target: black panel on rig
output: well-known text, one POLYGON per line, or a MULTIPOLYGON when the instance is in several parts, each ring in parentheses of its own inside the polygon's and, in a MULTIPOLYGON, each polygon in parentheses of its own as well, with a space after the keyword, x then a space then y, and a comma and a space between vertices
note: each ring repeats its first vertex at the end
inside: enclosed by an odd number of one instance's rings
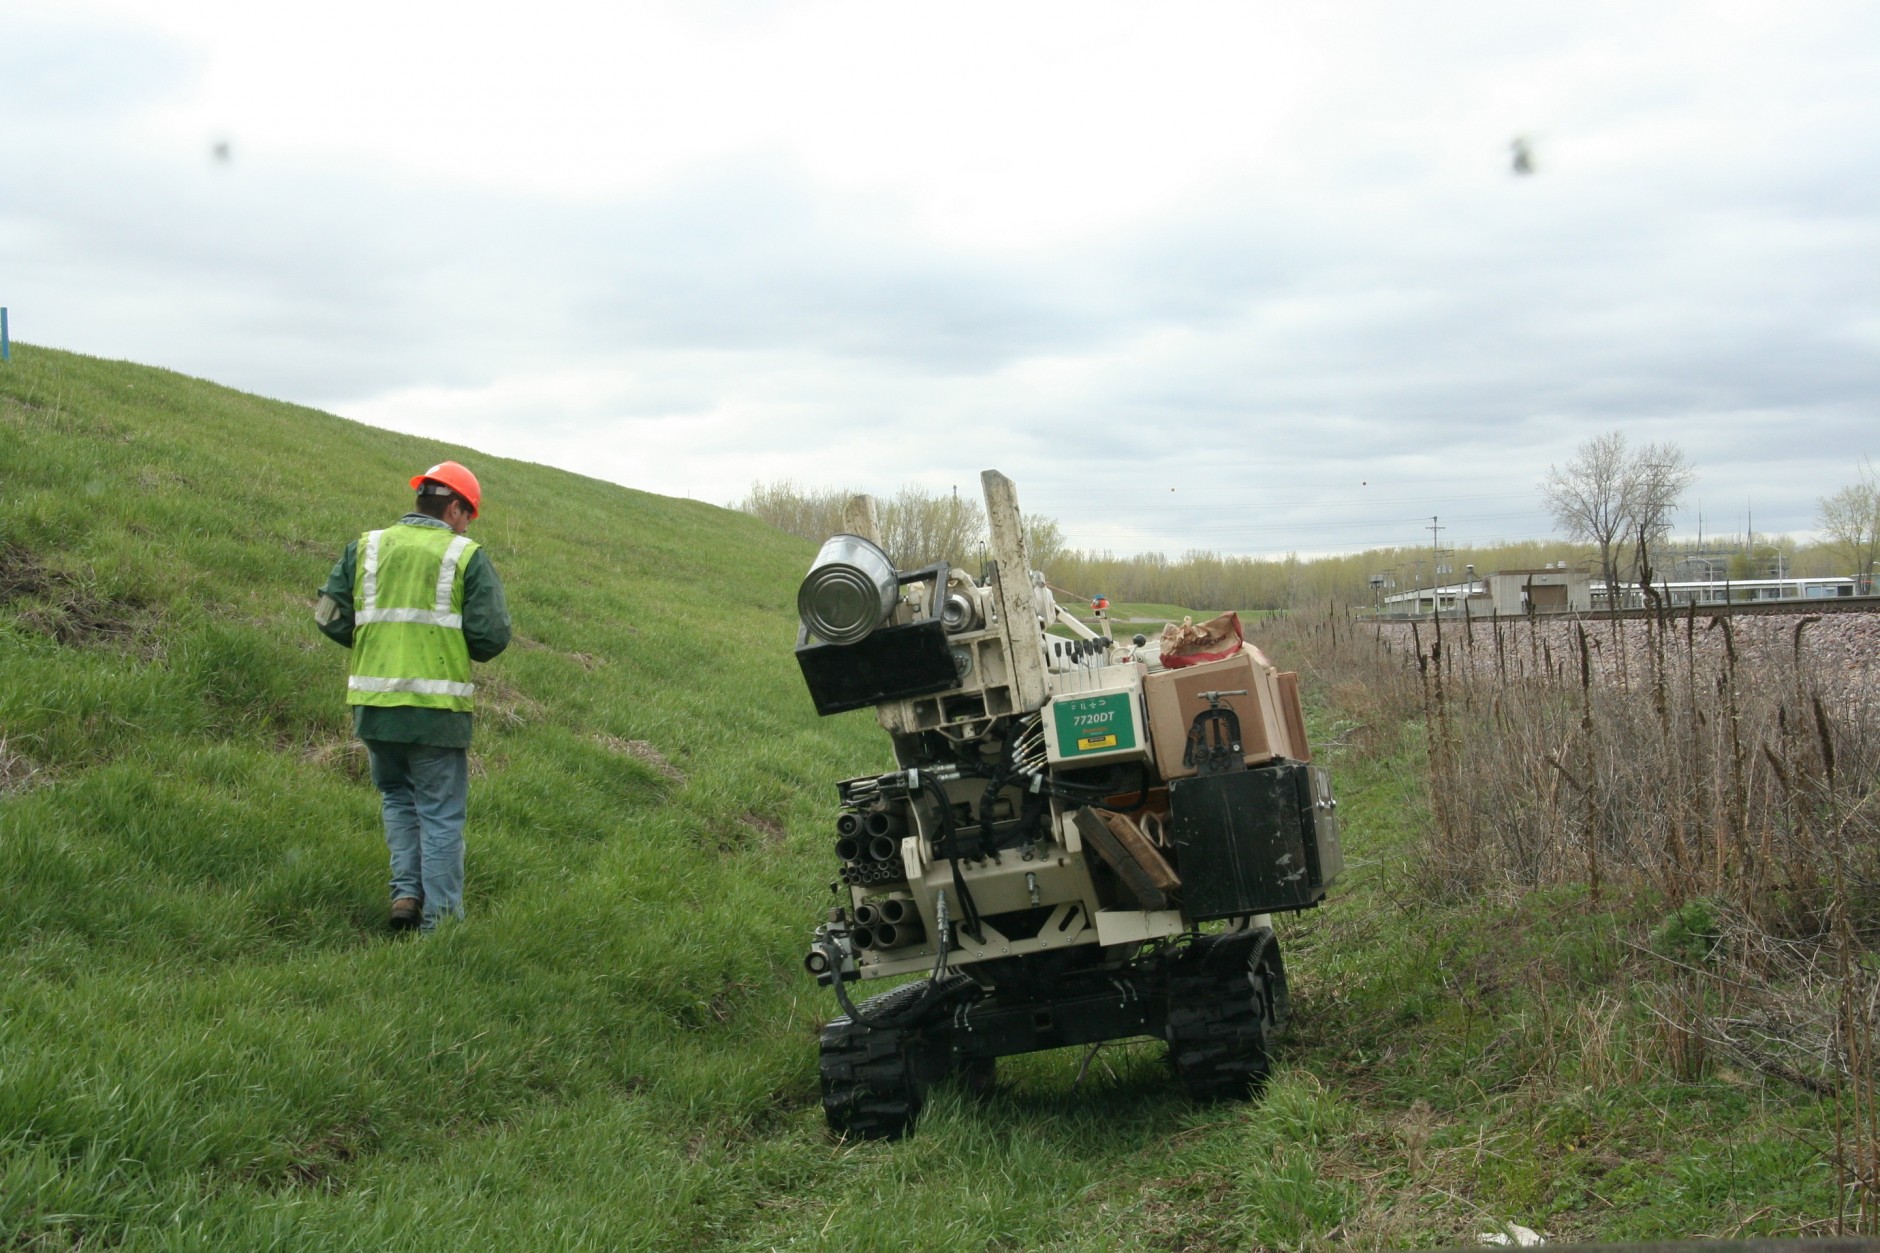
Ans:
POLYGON ((880 628, 857 643, 842 645, 808 642, 807 632, 800 632, 795 655, 819 715, 828 715, 952 688, 959 683, 959 672, 940 620, 926 619, 907 624, 880 628))
POLYGON ((1197 921, 1302 909, 1316 905, 1344 865, 1326 772, 1300 762, 1284 761, 1271 766, 1171 781, 1170 790, 1171 824, 1185 914, 1197 921))

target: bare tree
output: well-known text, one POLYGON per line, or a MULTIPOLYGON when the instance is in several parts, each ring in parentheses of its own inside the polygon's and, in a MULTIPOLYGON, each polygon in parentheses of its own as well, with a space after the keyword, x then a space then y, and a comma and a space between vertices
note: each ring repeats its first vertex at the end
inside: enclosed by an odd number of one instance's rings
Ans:
POLYGON ((1060 558, 1066 555, 1066 544, 1061 527, 1055 520, 1041 514, 1027 514, 1024 520, 1027 537, 1027 547, 1034 567, 1049 574, 1058 564, 1060 558))
POLYGON ((1661 539, 1669 529, 1671 515, 1696 475, 1682 450, 1670 443, 1649 443, 1631 452, 1621 431, 1613 431, 1581 443, 1574 458, 1562 466, 1551 466, 1540 485, 1544 500, 1556 523, 1572 537, 1595 544, 1609 598, 1617 595, 1622 554, 1628 543, 1643 537, 1647 543, 1661 539))
MULTIPOLYGON (((1658 545, 1670 531, 1672 513, 1697 475, 1682 450, 1672 443, 1644 444, 1630 461, 1628 480, 1629 532, 1643 545, 1658 545)), ((1647 555, 1642 546, 1636 553, 1641 560, 1647 555)))
POLYGON ((1880 561, 1880 483, 1870 460, 1863 460, 1859 479, 1818 501, 1818 523, 1828 540, 1853 566, 1859 593, 1872 593, 1875 568, 1880 561))
POLYGON ((957 492, 944 496, 934 496, 912 485, 905 486, 883 505, 882 516, 883 546, 901 570, 912 570, 939 562, 965 566, 976 556, 987 529, 983 505, 974 497, 961 498, 957 492))
POLYGON ((816 542, 842 530, 843 509, 848 493, 839 489, 802 488, 787 478, 771 483, 754 482, 748 496, 730 507, 754 516, 785 532, 816 542))
POLYGON ((1597 545, 1603 578, 1609 591, 1617 584, 1616 550, 1626 529, 1624 474, 1626 460, 1624 435, 1617 431, 1591 439, 1579 446, 1575 457, 1563 467, 1551 465, 1541 485, 1544 500, 1557 525, 1571 537, 1597 545))
MULTIPOLYGON (((977 499, 930 495, 918 487, 905 486, 891 499, 877 502, 882 544, 899 569, 910 570, 942 560, 963 565, 976 556, 985 534, 985 512, 977 499)), ((804 488, 785 478, 773 483, 754 483, 749 494, 732 506, 788 532, 818 542, 845 529, 844 508, 852 492, 846 489, 804 488)))

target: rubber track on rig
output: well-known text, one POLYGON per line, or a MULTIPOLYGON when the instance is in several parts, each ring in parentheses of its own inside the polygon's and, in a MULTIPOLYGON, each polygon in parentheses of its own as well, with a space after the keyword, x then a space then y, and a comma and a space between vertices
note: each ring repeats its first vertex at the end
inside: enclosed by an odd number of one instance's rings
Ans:
POLYGON ((935 985, 920 980, 864 1000, 856 1009, 865 1018, 896 1025, 869 1027, 844 1015, 832 1020, 821 1032, 820 1072, 823 1108, 830 1128, 840 1134, 863 1139, 900 1139, 910 1131, 924 1099, 924 1086, 917 1080, 908 1052, 915 1031, 932 1010, 953 1004, 976 986, 966 976, 954 975, 935 985))
POLYGON ((1277 945, 1268 932, 1242 960, 1229 957, 1234 946, 1221 945, 1226 937, 1192 946, 1170 980, 1167 1031, 1170 1064, 1193 1099, 1208 1102, 1245 1098, 1260 1090, 1270 1071, 1270 1043, 1286 1023, 1287 993, 1277 945))

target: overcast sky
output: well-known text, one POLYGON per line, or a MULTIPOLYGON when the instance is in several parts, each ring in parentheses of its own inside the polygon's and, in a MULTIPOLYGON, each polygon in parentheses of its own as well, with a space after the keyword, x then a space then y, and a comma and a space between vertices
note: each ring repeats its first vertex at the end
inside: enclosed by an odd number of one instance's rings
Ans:
POLYGON ((1679 529, 1806 531, 1817 502, 1880 450, 1880 10, 1872 3, 1025 3, 733 0, 272 5, 246 0, 0 0, 0 294, 18 340, 161 366, 485 452, 549 463, 656 492, 730 503, 759 479, 890 492, 904 484, 977 493, 978 471, 996 466, 1085 548, 1285 554, 1428 542, 1432 514, 1450 544, 1548 536, 1535 482, 1591 435, 1678 443, 1700 470, 1679 529), (1514 172, 1516 138, 1530 149, 1533 173, 1514 172))

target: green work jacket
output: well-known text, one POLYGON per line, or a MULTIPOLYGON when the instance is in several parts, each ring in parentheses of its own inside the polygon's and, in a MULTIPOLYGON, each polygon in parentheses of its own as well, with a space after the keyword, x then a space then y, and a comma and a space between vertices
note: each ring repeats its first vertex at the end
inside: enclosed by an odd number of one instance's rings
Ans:
POLYGON ((325 635, 355 652, 348 693, 356 733, 363 739, 467 748, 472 732, 470 662, 491 660, 507 647, 512 628, 501 583, 481 546, 456 538, 441 521, 413 512, 385 531, 372 532, 349 544, 321 590, 314 617, 325 635))

